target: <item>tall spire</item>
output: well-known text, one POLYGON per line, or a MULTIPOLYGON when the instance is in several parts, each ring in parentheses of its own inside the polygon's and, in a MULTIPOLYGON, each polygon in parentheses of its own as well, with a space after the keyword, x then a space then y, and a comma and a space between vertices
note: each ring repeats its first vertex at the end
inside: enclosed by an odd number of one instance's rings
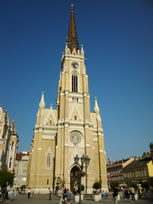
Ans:
POLYGON ((74 11, 74 6, 75 5, 71 4, 71 12, 70 21, 68 35, 67 40, 67 44, 68 48, 70 48, 71 54, 73 50, 75 47, 76 51, 79 50, 79 46, 77 34, 75 22, 74 11))

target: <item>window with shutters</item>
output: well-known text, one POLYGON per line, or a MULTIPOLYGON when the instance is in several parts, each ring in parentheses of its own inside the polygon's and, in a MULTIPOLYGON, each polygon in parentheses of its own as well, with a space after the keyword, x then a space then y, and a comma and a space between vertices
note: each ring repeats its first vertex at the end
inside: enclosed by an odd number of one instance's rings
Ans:
POLYGON ((73 74, 72 77, 72 92, 78 92, 78 76, 73 74))

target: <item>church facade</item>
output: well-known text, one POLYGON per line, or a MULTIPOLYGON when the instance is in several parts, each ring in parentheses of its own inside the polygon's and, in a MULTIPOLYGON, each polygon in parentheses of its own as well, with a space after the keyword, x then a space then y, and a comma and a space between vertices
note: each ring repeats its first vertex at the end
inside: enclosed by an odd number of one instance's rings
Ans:
POLYGON ((65 50, 61 62, 61 67, 60 78, 58 84, 58 93, 56 105, 56 109, 53 109, 52 104, 49 109, 45 107, 44 93, 43 92, 40 100, 36 123, 34 130, 34 135, 31 147, 28 172, 27 186, 32 188, 37 193, 39 193, 47 191, 49 187, 54 190, 57 186, 61 185, 72 190, 78 185, 79 181, 77 176, 81 166, 74 163, 74 158, 77 154, 80 158, 83 155, 90 157, 90 162, 88 168, 84 168, 85 176, 81 178, 81 182, 85 187, 85 193, 92 193, 93 189, 92 187, 94 182, 101 182, 102 186, 102 190, 108 191, 107 181, 106 162, 106 154, 104 146, 104 136, 100 112, 96 97, 95 100, 94 112, 90 112, 90 97, 88 87, 88 76, 86 72, 85 59, 83 46, 79 50, 79 46, 74 15, 74 9, 72 5, 71 11, 69 28, 65 50))

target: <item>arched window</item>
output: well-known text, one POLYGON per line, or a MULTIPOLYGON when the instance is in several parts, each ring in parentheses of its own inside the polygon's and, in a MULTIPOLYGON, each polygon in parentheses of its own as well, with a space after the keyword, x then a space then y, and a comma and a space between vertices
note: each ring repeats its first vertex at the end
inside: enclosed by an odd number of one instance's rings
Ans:
POLYGON ((50 125, 52 125, 52 121, 50 119, 50 125))
POLYGON ((72 92, 78 92, 78 76, 76 75, 72 75, 72 92))
POLYGON ((75 114, 74 119, 75 120, 77 120, 77 116, 75 114))
POLYGON ((47 155, 47 168, 50 168, 51 166, 51 154, 49 152, 47 155))

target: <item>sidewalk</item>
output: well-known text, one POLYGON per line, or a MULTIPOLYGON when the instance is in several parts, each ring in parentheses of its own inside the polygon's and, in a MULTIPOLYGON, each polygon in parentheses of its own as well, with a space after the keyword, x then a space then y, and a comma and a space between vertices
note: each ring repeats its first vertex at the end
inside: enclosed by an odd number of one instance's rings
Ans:
MULTIPOLYGON (((14 204, 58 204, 59 202, 59 200, 57 196, 53 195, 52 200, 49 200, 49 195, 42 195, 36 194, 38 195, 32 195, 31 199, 29 199, 28 200, 27 195, 20 195, 14 199, 10 201, 7 201, 7 203, 14 204)), ((113 198, 111 197, 109 197, 98 202, 93 201, 89 195, 87 198, 86 196, 82 203, 85 204, 114 204, 113 198)), ((153 201, 143 200, 139 200, 134 202, 137 204, 149 204, 153 203, 153 201)), ((131 203, 131 200, 127 200, 121 199, 122 200, 118 201, 118 204, 126 204, 131 203)), ((74 204, 76 203, 72 200, 71 203, 74 204)))

